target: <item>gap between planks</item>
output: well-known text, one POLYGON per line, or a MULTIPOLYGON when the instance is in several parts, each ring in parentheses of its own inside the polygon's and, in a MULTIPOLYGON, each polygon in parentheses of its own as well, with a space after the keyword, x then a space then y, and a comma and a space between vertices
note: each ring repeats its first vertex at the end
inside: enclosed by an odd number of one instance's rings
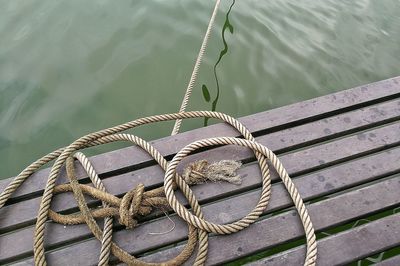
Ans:
MULTIPOLYGON (((238 233, 226 236, 211 236, 209 243, 209 257, 207 261, 207 265, 214 265, 226 262, 255 253, 270 247, 300 238, 304 235, 303 230, 299 222, 297 214, 294 210, 258 221, 248 228, 238 233), (265 234, 260 234, 260 232, 265 232, 265 234), (231 243, 228 245, 223 243, 231 243)), ((397 192, 400 188, 400 183, 398 178, 393 178, 376 184, 332 198, 308 205, 309 212, 315 227, 317 231, 324 230, 371 214, 381 210, 394 207, 399 204, 399 196, 397 192), (348 208, 349 204, 353 208, 348 208)), ((98 255, 92 245, 87 241, 73 246, 69 246, 64 249, 47 252, 47 258, 49 263, 54 265, 65 264, 72 260, 76 263, 96 264, 98 255), (81 253, 84 256, 76 256, 81 253)), ((178 247, 170 248, 145 257, 152 261, 157 261, 172 257, 183 247, 180 244, 178 247)), ((133 243, 127 239, 122 243, 122 247, 133 246, 138 243, 133 243)), ((233 202, 230 207, 234 209, 238 202, 233 202)), ((189 260, 188 265, 193 262, 189 260)))
MULTIPOLYGON (((383 177, 380 175, 383 171, 381 166, 386 164, 382 159, 380 164, 375 164, 383 157, 375 156, 371 156, 370 160, 364 163, 371 168, 366 168, 361 171, 354 167, 359 164, 342 165, 334 168, 330 168, 315 175, 304 176, 294 180, 304 198, 307 201, 313 198, 320 197, 345 188, 351 186, 368 181, 372 181, 383 177), (378 176, 373 176, 373 174, 378 174, 378 176)), ((146 232, 157 230, 164 229, 169 223, 165 218, 151 223, 144 224, 133 231, 124 232, 120 231, 115 233, 114 239, 126 242, 124 238, 135 239, 139 238, 142 248, 134 253, 143 252, 150 248, 159 247, 184 239, 186 236, 185 232, 186 228, 184 223, 173 216, 176 223, 182 227, 177 231, 179 236, 157 244, 157 240, 146 234, 146 232)), ((219 202, 203 207, 207 217, 213 216, 211 220, 219 222, 229 222, 218 216, 211 214, 221 209, 227 209, 223 205, 230 201, 237 202, 232 206, 239 205, 233 210, 228 212, 238 213, 236 216, 244 215, 247 209, 251 208, 256 201, 259 193, 258 191, 254 191, 235 198, 231 198, 224 202, 219 202)), ((273 184, 271 201, 266 213, 288 207, 292 205, 291 201, 281 183, 273 184)), ((62 230, 67 230, 73 234, 73 230, 76 226, 65 229, 60 225, 54 224, 49 224, 49 229, 56 235, 49 235, 48 242, 54 241, 53 237, 63 237, 62 230)), ((25 249, 30 250, 32 245, 27 245, 26 241, 22 241, 24 237, 17 234, 3 239, 4 243, 15 243, 22 242, 15 246, 18 247, 25 246, 25 249)), ((385 158, 394 163, 400 159, 400 147, 397 153, 392 152, 385 158)), ((224 217, 230 220, 240 217, 224 217)), ((17 254, 22 250, 11 250, 17 254)), ((134 249, 140 248, 135 244, 134 249)), ((85 226, 80 227, 85 229, 85 226)), ((78 235, 78 232, 74 232, 78 235)), ((97 240, 92 241, 97 242, 97 240)))
MULTIPOLYGON (((284 155, 280 158, 282 162, 288 170, 290 175, 295 176, 301 174, 305 174, 329 166, 386 149, 400 144, 400 123, 390 125, 376 129, 369 132, 344 138, 321 145, 312 147, 306 150, 301 150, 294 153, 284 155), (315 153, 320 156, 314 157, 315 153)), ((40 198, 33 199, 3 207, 0 211, 0 232, 4 232, 12 229, 16 229, 33 224, 39 204, 40 198)), ((253 154, 250 151, 230 146, 217 153, 210 151, 206 153, 206 158, 218 160, 227 158, 235 152, 236 159, 247 158, 253 154)), ((67 210, 76 207, 75 202, 71 194, 64 194, 55 197, 52 205, 54 210, 59 211, 67 210)), ((130 178, 131 182, 123 180, 118 180, 119 183, 124 183, 123 187, 112 186, 105 182, 107 187, 109 187, 112 194, 121 194, 126 192, 129 187, 134 187, 135 184, 129 184, 133 182, 136 184, 141 181, 146 185, 150 184, 144 180, 130 178), (123 190, 116 193, 115 189, 123 190)), ((162 180, 162 171, 159 169, 157 177, 161 186, 162 180)), ((191 156, 191 160, 201 159, 200 154, 191 156)), ((260 143, 264 144, 266 140, 259 139, 260 143)), ((143 173, 143 178, 147 179, 147 173, 143 173)))
MULTIPOLYGON (((263 131, 276 127, 280 127, 291 124, 288 128, 304 123, 308 123, 313 121, 322 119, 324 114, 331 116, 350 111, 363 107, 396 98, 400 96, 400 76, 390 79, 362 86, 298 103, 238 119, 244 124, 253 132, 263 131), (264 119, 256 119, 260 117, 264 119)), ((136 170, 131 166, 141 164, 149 161, 149 157, 136 147, 131 147, 91 157, 93 163, 101 176, 109 176, 114 174, 121 173, 121 169, 127 169, 127 171, 136 170), (130 158, 135 158, 133 163, 130 158)), ((174 154, 183 146, 194 140, 212 136, 217 132, 227 136, 237 136, 236 132, 228 126, 223 124, 218 124, 212 126, 183 133, 173 137, 169 137, 153 142, 156 148, 165 156, 169 156, 174 154)), ((42 192, 49 169, 45 169, 32 176, 33 182, 26 181, 27 185, 23 185, 19 191, 13 197, 33 194, 37 196, 42 192)), ((82 168, 78 166, 77 173, 80 178, 87 178, 82 168)), ((0 180, 0 189, 3 189, 11 179, 0 180)), ((61 176, 65 180, 65 176, 61 176)))
MULTIPOLYGON (((317 265, 344 265, 383 251, 392 248, 400 243, 400 214, 394 214, 345 231, 322 239, 317 242, 318 246, 318 250, 317 265)), ((270 266, 287 265, 301 265, 305 254, 305 246, 304 245, 289 250, 245 265, 253 266, 266 265, 270 266)))

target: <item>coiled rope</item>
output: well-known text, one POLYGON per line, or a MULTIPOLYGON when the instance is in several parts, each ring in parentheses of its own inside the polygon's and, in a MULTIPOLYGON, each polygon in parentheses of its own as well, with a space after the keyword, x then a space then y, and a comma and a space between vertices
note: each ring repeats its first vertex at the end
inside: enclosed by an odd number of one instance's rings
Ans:
MULTIPOLYGON (((195 83, 198 73, 207 45, 211 32, 220 3, 220 0, 216 0, 213 12, 210 19, 206 32, 195 63, 184 97, 182 101, 181 106, 179 112, 183 112, 185 111, 195 83)), ((178 118, 175 122, 171 135, 176 135, 179 131, 182 120, 178 118)))
POLYGON ((130 265, 157 265, 159 264, 142 262, 112 242, 112 225, 110 216, 119 216, 121 223, 131 228, 136 227, 136 222, 131 218, 137 214, 148 214, 153 206, 161 205, 170 206, 189 226, 188 242, 186 246, 176 258, 165 262, 161 265, 176 265, 181 264, 189 259, 198 241, 198 249, 194 265, 203 265, 206 259, 208 246, 208 233, 229 234, 240 231, 256 221, 265 209, 269 201, 271 192, 271 180, 267 160, 276 169, 287 189, 293 201, 301 219, 305 232, 307 243, 307 251, 304 265, 315 265, 317 251, 316 240, 312 223, 302 199, 286 171, 274 153, 264 146, 255 142, 254 138, 251 134, 239 121, 223 113, 206 111, 193 111, 188 112, 158 115, 142 118, 83 136, 64 148, 55 151, 41 158, 22 171, 6 188, 0 195, 0 209, 24 181, 33 173, 43 165, 55 158, 55 162, 51 169, 43 195, 37 217, 34 240, 34 260, 36 265, 46 265, 44 250, 44 234, 46 221, 50 218, 62 222, 63 216, 54 212, 50 208, 51 201, 54 194, 67 191, 72 191, 77 201, 81 213, 66 217, 76 220, 67 223, 72 224, 85 221, 96 238, 102 242, 102 247, 99 265, 107 265, 109 257, 108 249, 120 260, 130 265), (176 167, 185 156, 197 149, 215 145, 237 145, 251 148, 254 152, 259 164, 262 175, 262 189, 260 198, 254 209, 241 219, 233 223, 227 224, 216 224, 205 220, 199 204, 193 192, 181 176, 176 173, 176 167), (127 193, 122 200, 105 192, 105 188, 90 163, 78 150, 115 141, 129 141, 139 146, 151 155, 166 172, 163 187, 145 193, 143 185, 139 185, 127 193), (176 154, 169 164, 158 151, 147 142, 131 134, 120 134, 120 132, 146 124, 163 121, 192 118, 206 118, 220 119, 236 129, 243 135, 244 139, 224 137, 206 139, 194 142, 186 146, 176 154), (72 156, 76 157, 82 164, 94 184, 95 188, 79 184, 75 176, 72 156), (103 208, 100 212, 107 211, 106 215, 89 209, 83 195, 84 193, 94 196, 103 201, 103 208), (189 212, 174 196, 175 183, 187 199, 193 213, 189 212), (56 181, 61 169, 65 163, 70 184, 56 186, 56 181), (95 217, 106 217, 104 231, 97 225, 95 217), (119 206, 119 212, 115 207, 110 209, 110 205, 119 206))
POLYGON ((197 111, 185 112, 199 69, 217 12, 221 0, 216 0, 215 6, 188 85, 182 103, 179 113, 158 115, 142 118, 83 136, 64 148, 59 149, 42 157, 23 170, 4 190, 0 195, 0 209, 28 177, 48 162, 55 160, 49 175, 38 212, 35 228, 34 243, 34 257, 35 265, 46 265, 44 242, 45 223, 49 218, 55 222, 66 224, 86 223, 96 238, 102 243, 98 265, 108 265, 111 253, 123 262, 129 265, 179 265, 189 260, 198 242, 198 249, 194 265, 204 265, 207 256, 208 244, 208 233, 223 234, 229 234, 237 232, 247 227, 256 221, 266 208, 271 194, 271 180, 267 160, 276 169, 291 197, 300 216, 305 232, 307 244, 307 251, 304 265, 315 265, 317 254, 316 238, 310 218, 301 197, 286 171, 279 160, 273 152, 264 146, 257 143, 249 131, 237 120, 223 113, 206 111, 197 111), (262 175, 262 189, 260 198, 254 209, 242 219, 229 224, 216 224, 205 220, 200 206, 187 181, 176 173, 176 167, 183 158, 195 150, 216 145, 235 145, 247 147, 253 150, 258 161, 262 175), (189 230, 187 243, 178 256, 163 263, 148 263, 139 260, 120 247, 112 241, 113 225, 113 217, 119 217, 119 222, 132 230, 137 224, 136 217, 150 214, 153 208, 158 206, 171 207, 188 224, 189 230), (147 151, 165 171, 164 186, 150 191, 144 191, 144 185, 140 184, 130 190, 120 199, 107 192, 104 185, 87 157, 78 150, 88 147, 114 142, 117 141, 129 141, 147 151), (212 138, 196 141, 186 146, 176 154, 169 164, 156 149, 147 142, 136 136, 129 134, 120 134, 120 132, 146 124, 163 121, 175 120, 172 135, 178 134, 182 119, 202 117, 219 119, 229 124, 239 131, 245 139, 225 137, 212 138), (80 210, 79 214, 63 215, 55 212, 50 209, 51 202, 53 195, 64 192, 73 192, 80 210), (94 186, 83 185, 79 183, 76 177, 74 167, 74 158, 78 160, 88 175, 94 186), (102 209, 90 210, 84 197, 84 193, 102 201, 102 209), (174 191, 177 187, 181 190, 188 201, 193 213, 180 203, 174 195, 174 191), (69 184, 55 185, 58 176, 63 165, 65 165, 69 184), (104 217, 104 226, 103 231, 94 219, 104 217))

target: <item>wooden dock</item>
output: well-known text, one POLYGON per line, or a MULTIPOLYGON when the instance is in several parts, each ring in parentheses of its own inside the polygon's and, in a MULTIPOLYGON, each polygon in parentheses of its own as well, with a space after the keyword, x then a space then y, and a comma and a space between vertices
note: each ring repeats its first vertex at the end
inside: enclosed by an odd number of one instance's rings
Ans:
MULTIPOLYGON (((390 79, 244 117, 239 119, 252 133, 258 142, 268 147, 276 153, 288 171, 304 200, 317 233, 318 243, 318 254, 317 265, 344 265, 386 251, 395 250, 400 244, 400 77, 390 79), (364 224, 355 224, 359 219, 369 220, 364 224)), ((305 251, 303 244, 304 232, 292 202, 276 173, 272 171, 272 195, 267 210, 257 222, 241 232, 225 236, 210 236, 207 265, 216 265, 234 261, 238 265, 246 262, 256 265, 299 265, 303 263, 305 251)), ((243 184, 211 183, 193 186, 194 191, 208 220, 218 223, 229 223, 246 215, 256 204, 260 193, 261 176, 253 154, 250 150, 235 146, 225 146, 205 150, 189 156, 187 162, 205 158, 210 161, 225 159, 241 160, 243 164, 239 172, 243 179, 243 184)), ((35 219, 49 170, 45 169, 36 173, 23 184, 4 208, 0 209, 0 264, 33 265, 33 239, 35 219)), ((91 161, 110 193, 121 196, 139 183, 143 183, 148 190, 163 185, 164 172, 148 154, 136 147, 129 147, 92 157, 91 161)), ((162 212, 157 211, 143 220, 135 230, 127 230, 116 224, 113 238, 122 248, 143 259, 155 262, 176 256, 187 238, 187 226, 178 216, 171 214, 177 228, 165 235, 152 235, 148 233, 168 230, 171 224, 162 212)), ((46 226, 46 257, 49 265, 93 265, 97 263, 101 244, 93 236, 86 225, 65 226, 50 222, 46 226)), ((182 148, 195 140, 218 136, 237 136, 237 131, 224 124, 217 124, 151 142, 168 160, 182 148)), ((52 209, 64 213, 72 213, 78 211, 73 195, 64 193, 53 198, 52 209)), ((400 255, 395 255, 379 263, 379 265, 400 265, 400 255)), ((77 174, 82 183, 89 183, 88 176, 78 167, 77 174)), ((11 179, 0 180, 0 192, 4 189, 11 179)), ((87 199, 91 207, 99 205, 97 200, 87 199)), ((64 174, 59 178, 59 183, 67 182, 64 174)))

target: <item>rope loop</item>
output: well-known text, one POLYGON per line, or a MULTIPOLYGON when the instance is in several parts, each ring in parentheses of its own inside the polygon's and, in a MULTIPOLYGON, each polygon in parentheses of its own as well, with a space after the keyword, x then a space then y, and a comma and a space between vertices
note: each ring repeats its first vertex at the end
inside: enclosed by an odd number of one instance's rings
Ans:
MULTIPOLYGON (((111 253, 127 265, 157 265, 159 264, 142 262, 124 250, 112 241, 112 234, 113 224, 109 217, 119 217, 120 222, 128 228, 134 228, 137 224, 137 217, 149 214, 154 206, 163 206, 170 207, 182 218, 187 222, 189 228, 188 241, 177 257, 166 261, 161 265, 179 265, 185 262, 193 253, 198 242, 198 249, 194 265, 203 265, 206 261, 208 246, 208 233, 229 234, 242 230, 256 221, 266 208, 271 194, 271 181, 268 162, 275 168, 281 178, 294 202, 299 214, 305 231, 307 242, 307 251, 304 265, 315 265, 316 257, 316 241, 313 227, 306 208, 298 192, 286 171, 278 159, 272 151, 257 142, 248 130, 237 120, 223 113, 204 111, 193 111, 189 112, 159 115, 142 118, 113 127, 89 134, 76 140, 67 147, 45 156, 26 168, 0 195, 0 207, 25 180, 40 167, 51 160, 56 159, 50 173, 42 199, 37 219, 34 243, 34 256, 36 265, 46 265, 44 246, 45 226, 48 219, 65 224, 87 223, 94 236, 103 244, 98 265, 107 265, 111 253), (176 168, 179 162, 186 156, 197 149, 217 145, 238 145, 252 149, 260 167, 262 176, 262 188, 259 202, 246 216, 231 224, 217 224, 207 221, 204 217, 200 205, 193 192, 182 176, 176 173, 176 168), (117 141, 130 141, 150 154, 165 172, 164 186, 146 192, 143 184, 139 184, 127 192, 122 199, 108 193, 102 181, 97 175, 89 160, 77 151, 83 148, 108 143, 117 141), (163 157, 156 149, 147 142, 133 135, 119 133, 122 131, 142 125, 156 122, 201 117, 218 118, 235 128, 243 135, 244 139, 228 137, 221 137, 205 139, 191 143, 186 146, 177 153, 169 163, 163 157), (73 192, 80 210, 79 214, 64 215, 56 213, 50 209, 51 202, 53 195, 61 192, 73 192), (77 158, 90 178, 95 187, 80 184, 75 174, 73 157, 77 158), (85 199, 84 193, 102 201, 104 207, 97 209, 90 209, 85 199), (66 165, 69 184, 55 185, 61 169, 66 165), (178 201, 174 191, 176 187, 180 189, 188 201, 191 211, 178 201), (105 218, 103 230, 97 223, 96 218, 105 218)), ((197 166, 189 170, 189 177, 194 178, 205 176, 211 173, 215 176, 225 175, 231 177, 235 177, 235 169, 241 165, 226 159, 222 164, 209 165, 200 161, 197 166)))
MULTIPOLYGON (((228 234, 242 230, 255 222, 265 209, 270 198, 271 180, 267 161, 270 160, 282 179, 300 215, 307 238, 307 252, 304 265, 315 265, 316 257, 316 241, 313 227, 303 202, 288 174, 272 151, 257 143, 249 131, 237 120, 222 113, 206 111, 185 112, 198 72, 220 1, 216 0, 213 12, 191 76, 179 113, 158 115, 142 118, 113 127, 89 134, 76 140, 67 147, 59 149, 42 157, 24 169, 4 190, 0 195, 0 210, 6 202, 27 178, 48 162, 55 160, 49 175, 38 212, 35 230, 34 245, 34 259, 36 265, 46 265, 44 245, 45 229, 47 219, 66 224, 87 223, 94 236, 102 243, 98 265, 104 266, 109 264, 109 258, 111 253, 123 262, 129 265, 180 265, 187 261, 192 254, 198 241, 198 251, 193 265, 205 265, 208 249, 208 231, 220 234, 228 234), (250 213, 238 221, 230 224, 222 225, 212 223, 205 220, 199 203, 185 179, 178 175, 175 170, 177 165, 183 157, 196 149, 221 144, 231 144, 252 148, 258 161, 262 175, 262 191, 259 202, 250 213), (113 222, 112 217, 119 216, 120 223, 132 230, 137 224, 136 216, 149 214, 156 205, 171 206, 179 216, 187 222, 189 228, 187 244, 176 257, 160 264, 140 261, 112 241, 113 222), (90 162, 83 154, 77 151, 84 148, 122 140, 131 142, 147 151, 166 172, 164 180, 164 187, 145 192, 143 184, 139 184, 124 195, 122 199, 108 193, 102 181, 98 176, 90 162), (118 134, 122 131, 155 122, 175 120, 172 136, 178 133, 182 119, 198 117, 220 119, 237 129, 243 136, 245 140, 234 138, 214 138, 193 142, 177 153, 169 165, 157 150, 148 143, 136 136, 128 134, 118 134), (62 192, 73 192, 81 213, 69 215, 58 214, 50 209, 51 202, 53 195, 62 192), (80 184, 75 174, 73 156, 81 163, 95 187, 80 184), (102 201, 103 208, 94 210, 89 209, 83 194, 88 194, 102 201), (189 212, 175 197, 174 190, 178 186, 188 200, 193 213, 189 212), (56 186, 57 177, 65 163, 70 184, 56 186), (100 228, 94 218, 104 218, 104 230, 100 228)), ((241 164, 237 162, 227 161, 207 169, 213 180, 230 180, 230 182, 240 184, 240 178, 234 173, 241 164)), ((184 176, 187 180, 195 180, 189 184, 200 183, 208 176, 204 170, 208 165, 202 162, 188 170, 184 176)))

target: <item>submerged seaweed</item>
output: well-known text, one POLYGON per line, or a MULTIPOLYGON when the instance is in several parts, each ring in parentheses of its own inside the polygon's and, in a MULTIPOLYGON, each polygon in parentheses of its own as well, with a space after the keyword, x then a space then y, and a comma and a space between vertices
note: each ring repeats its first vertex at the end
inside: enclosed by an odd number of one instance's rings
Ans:
MULTIPOLYGON (((226 14, 225 21, 223 26, 221 36, 222 34, 222 39, 224 47, 221 51, 219 57, 214 65, 213 70, 214 75, 216 84, 216 95, 212 103, 211 109, 212 111, 216 111, 217 104, 220 96, 220 86, 217 73, 217 67, 218 65, 221 61, 223 57, 227 54, 228 50, 228 46, 227 42, 225 38, 225 33, 226 29, 230 29, 229 30, 232 35, 234 31, 234 29, 232 25, 229 20, 229 16, 233 6, 234 6, 235 2, 235 0, 233 0, 226 14)), ((210 93, 209 89, 208 88, 204 83, 202 86, 202 90, 204 99, 208 102, 211 100, 210 93)), ((204 121, 204 126, 208 126, 208 119, 210 118, 205 118, 204 121)))

